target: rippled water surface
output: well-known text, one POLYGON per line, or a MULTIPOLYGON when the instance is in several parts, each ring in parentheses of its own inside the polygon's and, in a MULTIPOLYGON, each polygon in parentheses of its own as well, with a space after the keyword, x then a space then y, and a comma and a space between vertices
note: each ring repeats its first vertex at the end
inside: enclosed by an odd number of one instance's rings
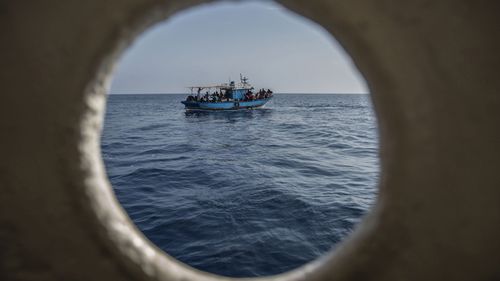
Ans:
POLYGON ((264 109, 226 112, 185 112, 180 102, 185 95, 110 95, 102 140, 102 151, 109 177, 119 200, 135 223, 152 242, 171 255, 195 268, 223 275, 241 277, 277 274, 295 268, 324 254, 349 233, 374 202, 378 175, 378 141, 374 116, 369 95, 277 95, 264 109))

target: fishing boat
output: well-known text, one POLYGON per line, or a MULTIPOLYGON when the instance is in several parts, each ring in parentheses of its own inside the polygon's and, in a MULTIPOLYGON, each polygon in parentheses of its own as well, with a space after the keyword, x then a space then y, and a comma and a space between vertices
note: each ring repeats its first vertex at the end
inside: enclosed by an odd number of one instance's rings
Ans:
POLYGON ((237 110, 258 108, 264 106, 273 96, 273 92, 270 90, 261 89, 257 91, 254 91, 254 87, 248 83, 248 79, 240 74, 240 82, 236 83, 233 81, 217 85, 207 86, 195 86, 187 87, 192 91, 185 101, 180 102, 185 105, 185 109, 190 110, 237 110))

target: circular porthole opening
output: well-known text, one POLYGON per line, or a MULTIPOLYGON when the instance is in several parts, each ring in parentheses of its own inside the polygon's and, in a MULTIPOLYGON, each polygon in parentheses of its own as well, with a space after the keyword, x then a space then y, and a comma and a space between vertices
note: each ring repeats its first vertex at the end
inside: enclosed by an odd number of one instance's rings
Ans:
POLYGON ((268 276, 294 269, 325 254, 351 232, 375 201, 378 172, 378 139, 375 118, 366 85, 347 55, 331 35, 315 24, 290 12, 274 2, 254 1, 238 3, 220 3, 196 7, 179 13, 149 30, 126 52, 117 69, 109 95, 101 148, 108 175, 118 199, 130 217, 147 238, 171 256, 200 270, 232 277, 268 276), (261 90, 272 91, 272 96, 263 108, 232 108, 228 110, 187 110, 182 102, 194 91, 211 97, 204 102, 219 103, 210 99, 223 90, 217 86, 242 83, 247 76, 255 94, 261 90))

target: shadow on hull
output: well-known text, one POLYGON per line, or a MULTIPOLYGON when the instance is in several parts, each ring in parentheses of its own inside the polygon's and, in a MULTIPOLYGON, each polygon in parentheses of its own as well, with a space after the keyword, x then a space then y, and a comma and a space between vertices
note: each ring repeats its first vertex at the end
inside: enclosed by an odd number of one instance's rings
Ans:
POLYGON ((209 102, 187 101, 182 101, 182 102, 187 110, 210 111, 225 111, 244 110, 258 108, 264 106, 271 98, 270 96, 269 98, 247 101, 237 101, 215 102, 209 102))

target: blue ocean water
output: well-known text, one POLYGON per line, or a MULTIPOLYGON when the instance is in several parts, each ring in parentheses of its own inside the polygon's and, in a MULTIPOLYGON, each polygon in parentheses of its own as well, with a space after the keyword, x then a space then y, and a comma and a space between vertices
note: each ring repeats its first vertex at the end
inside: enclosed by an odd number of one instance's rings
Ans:
POLYGON ((330 250, 350 232, 374 203, 379 169, 378 156, 378 139, 375 119, 369 95, 277 95, 264 109, 224 112, 186 112, 180 102, 186 95, 137 95, 109 95, 102 142, 102 151, 109 178, 113 185, 118 199, 136 224, 151 241, 170 255, 198 269, 227 276, 243 277, 272 275, 293 269, 314 259, 330 250))

